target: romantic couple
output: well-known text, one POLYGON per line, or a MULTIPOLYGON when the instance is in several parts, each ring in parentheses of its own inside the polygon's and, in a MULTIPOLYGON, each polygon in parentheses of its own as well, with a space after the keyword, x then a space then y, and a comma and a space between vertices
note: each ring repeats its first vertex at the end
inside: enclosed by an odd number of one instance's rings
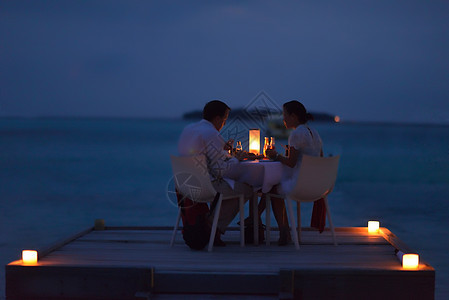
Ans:
MULTIPOLYGON (((211 177, 212 184, 217 192, 227 196, 232 195, 244 194, 245 200, 252 199, 254 194, 253 187, 245 183, 237 181, 239 169, 239 160, 228 153, 233 141, 231 140, 226 142, 219 133, 225 124, 231 110, 223 101, 213 100, 205 105, 203 111, 203 119, 184 128, 179 140, 178 147, 179 155, 188 156, 205 153, 208 171, 211 177)), ((295 100, 284 103, 283 108, 284 125, 289 129, 293 129, 288 140, 288 155, 280 155, 275 148, 265 151, 270 158, 282 163, 284 167, 281 182, 269 192, 284 195, 291 191, 296 181, 303 154, 314 156, 322 156, 322 141, 317 131, 307 125, 307 121, 313 119, 301 103, 295 100)), ((218 222, 218 228, 214 246, 225 246, 219 235, 226 233, 226 229, 239 211, 238 198, 230 200, 223 201, 218 222)), ((284 199, 280 198, 271 198, 273 213, 278 224, 280 232, 279 245, 287 245, 291 240, 284 199)), ((259 205, 259 218, 265 207, 266 203, 263 195, 259 205)), ((251 215, 246 222, 252 222, 251 215)), ((211 215, 209 221, 213 220, 211 215)))

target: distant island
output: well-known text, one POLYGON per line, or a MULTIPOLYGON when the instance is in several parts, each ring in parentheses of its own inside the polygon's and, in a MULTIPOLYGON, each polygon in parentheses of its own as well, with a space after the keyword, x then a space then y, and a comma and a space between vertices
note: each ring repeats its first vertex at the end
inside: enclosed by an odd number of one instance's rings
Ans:
MULTIPOLYGON (((229 118, 231 119, 233 118, 252 119, 256 118, 257 119, 269 119, 273 117, 277 118, 283 116, 277 111, 267 109, 257 110, 248 110, 241 108, 231 110, 229 118)), ((309 112, 314 116, 314 121, 327 122, 338 122, 338 116, 332 115, 327 113, 313 112, 309 112)), ((195 110, 193 111, 187 112, 183 114, 183 119, 202 119, 202 110, 195 110)))

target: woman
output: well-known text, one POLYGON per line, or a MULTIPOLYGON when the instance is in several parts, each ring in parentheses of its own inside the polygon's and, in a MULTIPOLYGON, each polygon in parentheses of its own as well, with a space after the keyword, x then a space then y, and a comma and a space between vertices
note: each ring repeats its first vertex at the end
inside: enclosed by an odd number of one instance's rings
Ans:
MULTIPOLYGON (((323 156, 322 145, 322 141, 317 131, 307 125, 307 121, 312 120, 312 115, 307 112, 303 104, 295 100, 283 104, 283 114, 284 124, 287 129, 294 129, 291 133, 288 140, 288 155, 284 156, 280 155, 275 149, 267 150, 266 153, 270 158, 280 162, 284 165, 282 180, 280 184, 274 187, 271 192, 283 195, 287 194, 292 190, 295 185, 302 159, 302 155, 319 156, 323 156)), ((278 224, 280 232, 280 238, 278 242, 279 245, 286 245, 290 239, 289 226, 285 206, 284 199, 280 198, 272 198, 271 201, 274 215, 278 224)), ((263 198, 259 206, 259 212, 265 208, 265 201, 263 198)))

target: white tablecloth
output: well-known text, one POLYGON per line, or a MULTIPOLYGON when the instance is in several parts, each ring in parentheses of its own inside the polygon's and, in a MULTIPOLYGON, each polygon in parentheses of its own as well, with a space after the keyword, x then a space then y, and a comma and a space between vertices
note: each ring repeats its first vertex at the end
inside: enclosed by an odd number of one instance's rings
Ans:
POLYGON ((249 184, 253 186, 255 190, 261 189, 263 193, 269 192, 273 186, 280 183, 282 176, 282 165, 280 162, 257 160, 253 161, 246 161, 240 162, 240 172, 239 176, 238 181, 243 182, 249 184))

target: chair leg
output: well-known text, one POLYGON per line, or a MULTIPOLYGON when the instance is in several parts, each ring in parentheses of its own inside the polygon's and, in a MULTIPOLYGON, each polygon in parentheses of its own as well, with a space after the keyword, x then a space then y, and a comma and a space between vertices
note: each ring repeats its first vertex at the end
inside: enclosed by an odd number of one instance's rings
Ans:
POLYGON ((266 216, 266 245, 269 246, 270 244, 270 240, 271 222, 271 214, 270 210, 271 204, 270 197, 267 193, 266 195, 266 208, 265 212, 266 216))
POLYGON ((259 219, 258 208, 258 196, 256 193, 253 198, 253 227, 254 245, 258 245, 259 243, 259 239, 258 228, 259 224, 258 223, 259 219))
POLYGON ((298 242, 301 243, 301 203, 299 202, 297 202, 297 226, 298 238, 298 242))
POLYGON ((174 229, 172 235, 170 243, 170 247, 172 247, 174 243, 176 235, 178 229, 181 216, 181 207, 178 208, 178 213, 177 218, 174 229))
POLYGON ((327 197, 324 197, 324 199, 326 211, 327 216, 331 230, 333 238, 334 245, 336 246, 338 245, 336 239, 335 231, 334 226, 332 221, 329 207, 327 197))
POLYGON ((208 248, 208 252, 211 252, 212 250, 216 232, 219 215, 221 209, 222 199, 223 198, 222 194, 220 194, 219 199, 215 208, 215 210, 212 228, 210 237, 209 242, 208 248))
POLYGON ((239 197, 239 206, 240 224, 240 243, 241 247, 244 247, 245 245, 244 226, 244 197, 245 196, 241 195, 239 197))
POLYGON ((293 212, 292 204, 292 200, 288 198, 286 200, 287 204, 287 208, 291 224, 291 235, 293 239, 294 243, 296 249, 299 250, 299 245, 297 233, 296 228, 296 224, 293 212))

